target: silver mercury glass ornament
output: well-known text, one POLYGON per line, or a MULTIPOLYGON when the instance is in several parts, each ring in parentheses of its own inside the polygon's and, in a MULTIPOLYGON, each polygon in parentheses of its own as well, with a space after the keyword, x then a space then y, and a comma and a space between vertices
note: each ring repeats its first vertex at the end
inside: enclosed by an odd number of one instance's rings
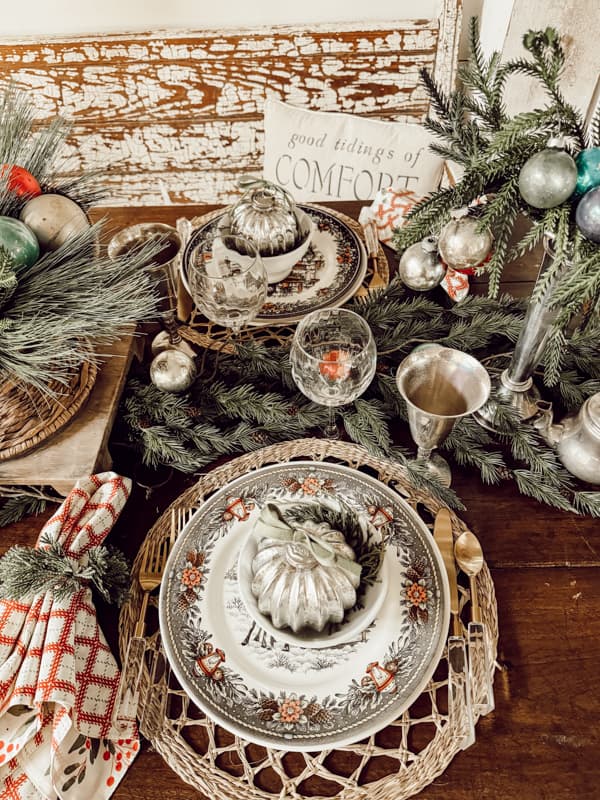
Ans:
POLYGON ((522 167, 519 176, 519 190, 522 197, 528 204, 536 208, 545 209, 552 208, 559 205, 569 198, 575 189, 578 176, 576 162, 564 148, 565 140, 561 137, 551 137, 548 142, 546 148, 530 157, 522 167))
POLYGON ((157 355, 150 364, 150 378, 153 384, 162 391, 173 393, 179 393, 185 391, 192 385, 197 373, 194 361, 187 355, 179 350, 167 349, 157 355))
POLYGON ((445 276, 446 268, 440 260, 438 253, 437 239, 431 236, 412 245, 406 249, 399 261, 398 274, 403 284, 415 291, 428 291, 439 285, 445 276))
POLYGON ((443 228, 438 239, 438 248, 443 261, 450 267, 457 269, 462 269, 475 267, 482 263, 492 249, 493 238, 489 229, 479 230, 480 222, 476 217, 470 216, 467 208, 451 211, 451 219, 443 228))

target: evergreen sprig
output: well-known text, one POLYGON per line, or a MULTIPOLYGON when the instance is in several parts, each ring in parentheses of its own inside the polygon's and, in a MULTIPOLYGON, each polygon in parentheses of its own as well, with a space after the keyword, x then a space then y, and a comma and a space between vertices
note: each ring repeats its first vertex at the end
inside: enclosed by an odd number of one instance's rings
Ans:
POLYGON ((498 293, 505 264, 517 255, 521 256, 538 246, 545 234, 552 235, 554 253, 535 288, 534 299, 545 297, 557 310, 551 344, 554 348, 546 378, 548 382, 557 380, 560 366, 557 360, 559 332, 567 330, 573 317, 584 304, 595 309, 600 299, 600 247, 583 239, 576 226, 575 209, 578 197, 570 198, 558 207, 545 210, 529 206, 519 193, 519 174, 526 161, 545 147, 550 136, 563 135, 572 155, 600 140, 600 112, 596 115, 586 133, 581 112, 567 102, 560 86, 566 56, 559 35, 553 28, 527 32, 522 41, 528 57, 514 59, 502 64, 498 52, 485 60, 480 43, 477 20, 472 19, 470 31, 470 60, 459 72, 460 86, 449 94, 443 93, 428 72, 421 75, 430 100, 431 114, 424 124, 437 138, 431 149, 463 167, 463 175, 455 186, 444 188, 425 197, 412 208, 404 225, 394 232, 394 244, 399 252, 430 235, 438 235, 454 209, 470 205, 484 194, 488 203, 479 213, 480 227, 492 229, 495 242, 491 259, 478 270, 488 274, 489 295, 494 298, 498 293), (527 75, 544 89, 547 105, 509 117, 506 112, 504 96, 507 79, 516 74, 527 75), (515 237, 515 223, 521 214, 528 218, 531 227, 519 237, 515 237), (546 295, 549 286, 555 287, 552 299, 546 295), (557 287, 555 279, 559 273, 561 277, 557 287))

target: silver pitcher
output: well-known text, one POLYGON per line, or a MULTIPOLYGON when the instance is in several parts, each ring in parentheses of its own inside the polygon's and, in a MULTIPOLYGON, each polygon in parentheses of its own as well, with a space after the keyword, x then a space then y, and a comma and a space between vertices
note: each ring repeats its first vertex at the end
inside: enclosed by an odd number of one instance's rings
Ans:
POLYGON ((570 473, 581 480, 593 484, 600 484, 600 392, 593 395, 586 400, 576 415, 569 415, 558 424, 553 424, 553 413, 551 404, 539 404, 543 412, 534 424, 548 444, 555 449, 561 462, 570 473))

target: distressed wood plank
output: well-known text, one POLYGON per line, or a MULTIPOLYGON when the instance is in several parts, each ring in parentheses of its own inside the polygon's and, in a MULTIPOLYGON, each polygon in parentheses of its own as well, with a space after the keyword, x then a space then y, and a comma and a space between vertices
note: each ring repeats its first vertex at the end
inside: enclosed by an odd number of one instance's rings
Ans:
POLYGON ((171 202, 229 202, 235 195, 237 178, 241 173, 262 171, 264 102, 268 96, 313 110, 339 111, 385 119, 421 121, 428 111, 428 101, 418 79, 423 67, 451 80, 459 0, 443 0, 441 18, 395 22, 286 26, 242 30, 153 32, 82 37, 57 37, 42 43, 32 40, 0 41, 0 84, 10 81, 35 96, 37 117, 40 126, 59 112, 75 121, 65 152, 65 174, 100 169, 107 174, 108 203, 123 202, 138 204, 162 202, 167 196, 171 202), (447 41, 440 43, 440 30, 447 41))

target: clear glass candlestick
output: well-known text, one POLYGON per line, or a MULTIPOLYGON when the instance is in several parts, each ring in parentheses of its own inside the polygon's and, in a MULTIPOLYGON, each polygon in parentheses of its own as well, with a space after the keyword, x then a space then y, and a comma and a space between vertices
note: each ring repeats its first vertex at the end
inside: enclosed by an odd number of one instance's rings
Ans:
POLYGON ((335 438, 338 433, 335 421, 335 408, 353 401, 363 393, 371 382, 375 373, 377 356, 375 343, 367 322, 356 313, 343 309, 327 309, 313 312, 305 317, 297 326, 291 347, 290 356, 293 377, 300 391, 311 400, 329 408, 329 422, 323 432, 329 438, 335 438))

